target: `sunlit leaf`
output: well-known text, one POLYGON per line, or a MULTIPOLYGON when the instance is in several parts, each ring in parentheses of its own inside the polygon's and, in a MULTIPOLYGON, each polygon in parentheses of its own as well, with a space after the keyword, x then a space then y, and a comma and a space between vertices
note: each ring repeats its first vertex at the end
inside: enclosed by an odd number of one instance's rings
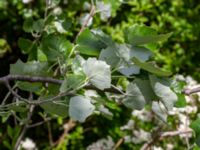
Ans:
POLYGON ((82 66, 85 62, 84 58, 79 55, 78 55, 73 59, 72 64, 72 66, 71 67, 74 74, 82 74, 83 73, 83 69, 82 66))
POLYGON ((95 58, 89 58, 83 65, 83 70, 86 75, 89 79, 92 84, 98 88, 102 90, 108 88, 110 88, 111 84, 111 75, 110 66, 106 64, 106 62, 99 60, 98 60, 95 58))
POLYGON ((170 85, 168 81, 163 78, 159 78, 155 76, 151 75, 150 74, 150 79, 151 85, 155 93, 160 99, 164 105, 167 109, 168 110, 172 110, 172 107, 173 109, 175 103, 178 99, 177 95, 170 89, 170 85))
POLYGON ((126 93, 127 97, 124 99, 122 103, 127 107, 134 109, 136 109, 140 110, 144 108, 144 106, 146 103, 144 96, 143 96, 141 91, 137 85, 136 83, 130 83, 127 88, 126 93))
POLYGON ((156 98, 156 97, 150 85, 150 82, 147 80, 136 79, 131 83, 129 84, 126 90, 126 98, 124 99, 122 103, 126 106, 133 109, 139 109, 139 110, 143 108, 146 103, 152 103, 150 102, 156 98))
POLYGON ((115 51, 116 51, 115 47, 107 47, 107 48, 102 50, 100 54, 99 59, 104 61, 109 65, 114 68, 115 67, 119 64, 120 58, 117 56, 115 51))
POLYGON ((135 57, 140 60, 143 61, 147 61, 153 54, 151 51, 143 47, 138 47, 132 46, 131 49, 131 53, 130 51, 131 58, 135 57))
POLYGON ((47 72, 48 68, 48 64, 44 62, 31 61, 26 63, 24 63, 20 60, 19 60, 14 64, 10 65, 10 73, 16 75, 16 74, 21 75, 31 75, 40 76, 38 75, 42 76, 46 76, 50 73, 47 72))
POLYGON ((70 99, 69 108, 69 114, 72 119, 77 120, 80 122, 84 122, 86 118, 92 114, 95 108, 94 105, 91 104, 90 99, 86 98, 82 96, 75 96, 70 99))
POLYGON ((122 62, 118 70, 119 72, 126 76, 129 76, 135 74, 135 75, 140 73, 140 68, 136 65, 129 61, 130 62, 122 62))
POLYGON ((152 103, 152 110, 158 117, 160 119, 164 122, 167 122, 167 114, 165 109, 161 103, 154 101, 152 103))
POLYGON ((83 75, 75 75, 71 74, 70 76, 69 74, 63 82, 60 88, 60 92, 65 92, 69 90, 70 89, 75 89, 79 87, 79 86, 85 82, 83 81, 87 78, 83 75))

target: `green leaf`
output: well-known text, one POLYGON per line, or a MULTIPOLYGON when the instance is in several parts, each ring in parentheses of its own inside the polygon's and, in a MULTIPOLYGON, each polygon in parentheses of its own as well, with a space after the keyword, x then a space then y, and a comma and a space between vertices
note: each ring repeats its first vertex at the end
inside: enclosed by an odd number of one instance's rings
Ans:
POLYGON ((197 119, 190 124, 190 126, 194 131, 196 135, 196 139, 195 140, 196 144, 200 147, 200 118, 197 119))
POLYGON ((97 29, 96 30, 94 29, 90 31, 102 42, 108 46, 113 46, 114 44, 114 42, 110 36, 106 34, 102 31, 97 29))
POLYGON ((21 38, 19 38, 18 43, 19 46, 21 50, 24 54, 27 54, 31 52, 32 51, 38 50, 37 49, 37 48, 36 44, 31 41, 27 39, 21 38))
POLYGON ((12 74, 17 75, 15 74, 22 75, 26 75, 41 76, 46 76, 50 73, 47 72, 48 68, 48 64, 44 62, 43 63, 35 61, 31 61, 31 62, 24 63, 20 60, 18 60, 15 64, 11 64, 10 67, 10 74, 12 74))
POLYGON ((77 75, 69 74, 71 75, 67 75, 67 77, 62 84, 60 88, 60 92, 66 92, 70 89, 75 89, 79 87, 84 82, 86 78, 84 75, 77 75))
POLYGON ((167 34, 154 35, 144 36, 135 36, 133 39, 133 37, 129 40, 131 44, 136 45, 142 45, 155 42, 162 41, 167 39, 173 34, 169 33, 167 34))
POLYGON ((61 0, 51 0, 50 3, 49 7, 51 7, 52 8, 57 6, 57 4, 58 6, 61 0))
POLYGON ((118 67, 119 68, 118 71, 124 75, 127 76, 129 76, 133 74, 139 74, 140 72, 140 68, 130 61, 131 58, 134 57, 138 58, 144 61, 148 60, 149 58, 152 54, 148 49, 141 47, 135 47, 125 44, 112 44, 112 46, 106 47, 108 48, 102 50, 100 54, 99 59, 106 61, 112 68, 118 67))
POLYGON ((119 78, 117 83, 117 87, 118 86, 122 87, 123 90, 125 90, 130 82, 129 81, 126 77, 123 76, 119 78))
POLYGON ((154 65, 154 64, 147 62, 143 62, 138 59, 135 57, 133 57, 132 60, 137 66, 149 72, 158 76, 170 76, 171 74, 171 72, 164 71, 155 66, 154 65))
POLYGON ((78 46, 76 47, 76 51, 77 50, 82 54, 93 56, 98 56, 100 52, 100 50, 106 47, 107 46, 103 43, 96 37, 95 36, 89 29, 85 29, 79 36, 76 42, 77 42, 78 46))
POLYGON ((135 57, 140 60, 144 62, 145 61, 146 61, 151 57, 153 53, 149 50, 143 47, 138 47, 132 46, 131 49, 131 53, 130 51, 131 58, 134 57, 135 57))
POLYGON ((38 19, 38 20, 33 22, 33 30, 36 32, 41 32, 43 30, 44 24, 44 19, 38 19))
POLYGON ((21 89, 22 90, 32 92, 39 92, 42 88, 42 86, 43 88, 42 83, 36 83, 24 82, 18 81, 17 83, 17 87, 21 89))
MULTIPOLYGON (((198 146, 199 147, 200 147, 200 135, 197 135, 196 140, 195 138, 195 142, 198 146)), ((198 148, 198 149, 199 149, 200 148, 198 148)))
POLYGON ((148 104, 152 102, 152 100, 158 99, 157 98, 157 97, 154 92, 151 86, 150 81, 146 79, 141 79, 137 78, 132 82, 135 83, 136 83, 141 92, 145 99, 146 103, 148 103, 148 104))
POLYGON ((52 102, 47 102, 40 104, 40 108, 41 107, 48 113, 53 115, 57 115, 62 117, 64 118, 68 116, 68 104, 64 101, 54 101, 52 102))
POLYGON ((118 70, 120 73, 128 77, 133 74, 135 74, 135 75, 140 73, 140 68, 131 62, 130 61, 128 62, 124 62, 122 61, 120 66, 118 70))
POLYGON ((125 31, 125 38, 127 42, 131 44, 136 46, 138 45, 142 45, 150 43, 154 43, 160 41, 168 39, 171 35, 171 33, 166 34, 162 34, 158 35, 157 34, 155 30, 149 27, 141 25, 135 25, 129 28, 125 31))
POLYGON ((27 105, 23 102, 16 104, 12 104, 7 107, 8 109, 16 112, 26 112, 28 110, 27 105))
POLYGON ((102 49, 101 53, 100 54, 99 59, 104 61, 113 68, 117 66, 119 63, 120 59, 116 54, 115 47, 111 46, 113 47, 109 46, 111 47, 107 47, 106 49, 102 49))
POLYGON ((83 70, 86 75, 89 79, 92 84, 98 88, 102 90, 107 89, 105 88, 110 88, 111 84, 111 75, 110 66, 106 64, 106 62, 99 60, 98 60, 95 58, 89 58, 83 65, 83 70))
POLYGON ((181 94, 184 89, 185 85, 186 87, 186 82, 184 81, 178 81, 174 79, 173 81, 172 79, 172 83, 171 86, 173 90, 177 93, 181 94))
POLYGON ((7 128, 7 132, 9 137, 12 138, 13 137, 13 133, 14 129, 9 126, 11 125, 8 125, 7 128))
POLYGON ((58 58, 62 58, 66 59, 70 52, 72 48, 72 44, 68 41, 66 40, 65 36, 59 35, 51 34, 47 36, 45 36, 42 40, 41 46, 40 44, 41 49, 47 57, 49 61, 57 61, 58 58))
POLYGON ((141 47, 135 47, 125 44, 114 44, 111 46, 107 47, 107 48, 102 50, 100 54, 100 59, 105 61, 113 68, 117 67, 119 72, 126 76, 129 76, 133 74, 139 74, 140 72, 140 68, 134 64, 131 60, 132 57, 136 57, 144 61, 148 60, 149 58, 152 54, 150 51, 145 48, 141 47))
POLYGON ((33 26, 34 20, 32 18, 28 18, 28 19, 24 21, 23 28, 24 31, 29 33, 33 32, 33 26))
POLYGON ((177 94, 178 98, 178 99, 175 104, 175 107, 181 108, 182 107, 186 107, 187 105, 187 104, 186 100, 185 95, 181 94, 177 94))
POLYGON ((72 64, 72 66, 71 67, 74 74, 82 74, 83 72, 82 66, 85 62, 84 58, 79 55, 78 55, 73 59, 72 64))
POLYGON ((126 97, 122 102, 124 105, 130 108, 135 109, 139 109, 137 110, 143 109, 145 104, 147 103, 151 103, 152 100, 156 98, 156 97, 150 85, 150 84, 149 80, 135 79, 134 81, 127 86, 126 93, 126 97))
POLYGON ((98 112, 99 110, 101 114, 108 119, 111 120, 113 119, 113 113, 107 108, 103 105, 100 105, 98 108, 98 112))
POLYGON ((167 122, 167 114, 165 108, 163 107, 162 106, 159 102, 153 101, 152 104, 152 111, 156 114, 158 118, 162 120, 163 122, 167 122))
POLYGON ((2 111, 1 109, 0 114, 0 115, 2 119, 1 118, 2 123, 5 123, 11 115, 11 111, 2 111))
POLYGON ((55 29, 56 27, 57 32, 62 33, 67 33, 67 31, 71 26, 71 20, 67 19, 68 20, 62 20, 62 17, 61 20, 55 21, 54 23, 55 29))
POLYGON ((195 132, 197 136, 200 135, 200 118, 197 119, 190 124, 190 126, 195 132))
POLYGON ((90 99, 86 98, 82 96, 75 96, 70 99, 69 108, 69 114, 72 119, 77 120, 80 122, 84 122, 86 118, 92 114, 95 108, 94 105, 91 104, 90 99))
POLYGON ((123 74, 124 75, 129 76, 133 74, 139 74, 139 67, 138 67, 131 62, 129 61, 131 57, 131 51, 127 44, 116 44, 111 46, 110 46, 105 49, 102 50, 100 54, 100 59, 105 61, 113 68, 117 67, 119 72, 123 74))
POLYGON ((37 60, 41 62, 46 62, 47 60, 47 58, 45 54, 39 49, 38 48, 37 55, 37 60))
POLYGON ((130 60, 131 56, 131 51, 129 46, 125 44, 117 44, 115 45, 116 49, 116 55, 120 58, 127 62, 130 60))
POLYGON ((0 58, 2 58, 8 53, 12 52, 12 51, 8 43, 5 39, 1 39, 0 37, 0 58))
POLYGON ((168 110, 172 110, 172 107, 173 109, 175 103, 178 99, 177 95, 170 89, 170 85, 168 81, 167 80, 163 78, 159 78, 155 76, 151 75, 149 76, 151 84, 151 85, 155 93, 160 99, 164 105, 167 109, 168 110))

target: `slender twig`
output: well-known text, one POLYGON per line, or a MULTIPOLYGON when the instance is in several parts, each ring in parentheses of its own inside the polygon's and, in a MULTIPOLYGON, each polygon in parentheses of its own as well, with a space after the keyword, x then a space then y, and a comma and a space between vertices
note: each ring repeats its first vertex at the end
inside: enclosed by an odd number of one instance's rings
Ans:
POLYGON ((193 132, 192 129, 185 129, 187 130, 179 131, 169 131, 161 133, 160 138, 160 140, 166 137, 171 137, 183 134, 189 134, 193 132))
POLYGON ((17 94, 11 87, 7 81, 6 80, 5 84, 8 89, 13 95, 14 96, 19 99, 23 101, 28 104, 31 104, 29 103, 31 102, 17 94))
MULTIPOLYGON (((188 127, 189 121, 189 115, 186 111, 186 116, 185 120, 186 118, 185 123, 185 129, 189 128, 188 127)), ((185 136, 185 140, 187 145, 188 150, 190 148, 189 137, 187 136, 185 136)))
POLYGON ((196 88, 189 89, 185 89, 183 92, 184 94, 189 95, 195 93, 200 92, 200 87, 196 87, 196 88))
POLYGON ((75 41, 76 41, 79 35, 84 31, 88 24, 91 18, 94 16, 95 12, 95 5, 91 5, 91 9, 88 17, 83 24, 80 30, 76 36, 75 41))
POLYGON ((49 121, 47 121, 47 125, 48 133, 49 143, 52 148, 53 145, 53 138, 52 134, 51 125, 49 121))
POLYGON ((27 130, 27 128, 25 124, 24 127, 23 127, 19 137, 18 138, 16 143, 15 146, 14 150, 18 150, 19 144, 20 146, 21 141, 23 138, 27 130))
MULTIPOLYGON (((12 94, 11 91, 9 91, 4 98, 1 104, 1 105, 5 105, 6 101, 11 94, 12 94)), ((16 84, 12 87, 12 91, 13 90, 17 87, 16 84)))
POLYGON ((76 123, 75 121, 74 123, 74 121, 70 119, 67 123, 64 124, 64 132, 63 133, 55 143, 54 141, 54 145, 57 145, 63 142, 66 136, 68 136, 69 131, 73 129, 75 127, 76 123))
POLYGON ((127 94, 122 91, 124 90, 122 90, 116 86, 112 84, 111 87, 116 90, 120 92, 120 93, 124 95, 127 94))
POLYGON ((47 118, 44 120, 30 125, 28 125, 28 128, 33 128, 41 125, 51 120, 51 118, 47 118))
POLYGON ((33 112, 33 111, 35 107, 34 105, 30 105, 29 107, 29 111, 27 116, 26 123, 24 125, 24 127, 23 127, 21 132, 17 140, 15 145, 14 150, 18 150, 18 148, 26 132, 28 128, 28 124, 32 116, 33 112))
POLYGON ((115 145, 113 149, 113 150, 117 150, 121 145, 121 143, 122 145, 124 141, 124 137, 123 137, 119 139, 115 145))
POLYGON ((152 145, 158 141, 163 139, 167 137, 171 137, 176 136, 183 134, 191 134, 193 131, 190 129, 185 129, 187 130, 179 131, 169 131, 161 133, 161 132, 156 135, 158 136, 156 136, 151 140, 143 145, 141 149, 139 150, 149 150, 152 145))
POLYGON ((152 134, 152 139, 148 141, 148 142, 144 144, 140 150, 149 150, 152 145, 159 140, 161 131, 163 128, 163 126, 159 126, 152 134))

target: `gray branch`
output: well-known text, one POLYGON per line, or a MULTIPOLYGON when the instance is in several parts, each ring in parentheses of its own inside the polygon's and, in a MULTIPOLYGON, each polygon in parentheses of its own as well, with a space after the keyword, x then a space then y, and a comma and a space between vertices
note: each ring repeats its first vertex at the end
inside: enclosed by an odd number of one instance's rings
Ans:
POLYGON ((8 75, 0 78, 0 83, 3 83, 11 81, 20 81, 35 82, 49 83, 56 84, 62 84, 63 81, 58 79, 56 79, 49 77, 42 77, 36 76, 38 77, 33 76, 21 75, 8 75))
POLYGON ((189 95, 191 94, 200 92, 200 87, 196 87, 196 88, 189 89, 185 89, 183 92, 184 94, 189 95))

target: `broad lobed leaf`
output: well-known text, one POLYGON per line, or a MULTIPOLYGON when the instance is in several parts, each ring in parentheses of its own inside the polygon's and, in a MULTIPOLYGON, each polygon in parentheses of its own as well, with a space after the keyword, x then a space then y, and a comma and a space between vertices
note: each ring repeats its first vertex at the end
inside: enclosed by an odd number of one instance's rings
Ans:
POLYGON ((173 109, 175 103, 178 99, 177 95, 171 90, 170 85, 168 81, 166 79, 157 77, 152 75, 149 76, 151 84, 151 85, 155 93, 160 99, 164 105, 167 109, 168 110, 172 110, 172 107, 173 109))
POLYGON ((90 116, 93 112, 95 108, 93 104, 92 105, 89 98, 86 98, 82 96, 75 96, 70 99, 69 108, 69 115, 71 118, 80 122, 84 122, 88 116, 90 116))
POLYGON ((95 86, 101 90, 103 90, 107 88, 110 88, 111 86, 111 75, 110 66, 103 61, 99 60, 98 60, 95 58, 89 58, 83 65, 83 70, 86 75, 89 79, 90 82, 95 86))

